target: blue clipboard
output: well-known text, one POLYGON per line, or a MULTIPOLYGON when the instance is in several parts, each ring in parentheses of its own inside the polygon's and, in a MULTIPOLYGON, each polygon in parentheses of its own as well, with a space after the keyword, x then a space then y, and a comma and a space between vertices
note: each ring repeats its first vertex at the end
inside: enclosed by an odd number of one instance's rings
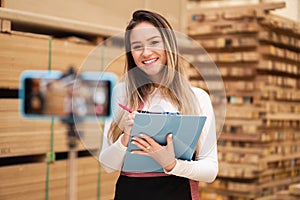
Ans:
MULTIPOLYGON (((164 145, 166 144, 166 138, 169 133, 172 133, 173 137, 173 142, 175 154, 175 157, 184 160, 191 160, 195 151, 196 147, 204 125, 206 120, 206 116, 181 115, 174 113, 137 113, 135 117, 134 123, 132 128, 131 137, 135 136, 139 136, 140 133, 144 133, 148 135, 161 144, 164 145)), ((127 150, 123 166, 121 171, 128 172, 163 172, 163 168, 152 158, 148 156, 143 155, 131 154, 130 152, 133 150, 139 149, 138 147, 132 144, 130 139, 127 150)))

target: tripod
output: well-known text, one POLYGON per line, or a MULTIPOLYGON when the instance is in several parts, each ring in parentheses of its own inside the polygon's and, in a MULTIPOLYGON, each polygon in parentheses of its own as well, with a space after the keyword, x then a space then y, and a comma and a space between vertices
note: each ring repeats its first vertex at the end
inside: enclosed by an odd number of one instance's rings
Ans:
POLYGON ((77 167, 76 161, 77 155, 77 147, 79 136, 78 131, 76 131, 75 126, 74 114, 70 114, 69 117, 62 119, 62 121, 68 128, 67 134, 68 136, 68 145, 69 149, 68 154, 68 159, 67 168, 68 174, 67 187, 68 185, 67 198, 69 200, 77 200, 77 191, 78 193, 77 186, 77 173, 76 175, 77 167))

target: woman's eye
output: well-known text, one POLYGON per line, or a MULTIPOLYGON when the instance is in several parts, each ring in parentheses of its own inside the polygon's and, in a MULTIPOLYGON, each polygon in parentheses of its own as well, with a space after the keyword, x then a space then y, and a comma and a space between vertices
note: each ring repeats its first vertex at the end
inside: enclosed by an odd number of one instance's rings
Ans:
POLYGON ((132 49, 137 50, 142 48, 142 45, 136 45, 132 46, 132 49))
POLYGON ((159 41, 153 41, 152 40, 151 45, 157 45, 161 42, 159 41))

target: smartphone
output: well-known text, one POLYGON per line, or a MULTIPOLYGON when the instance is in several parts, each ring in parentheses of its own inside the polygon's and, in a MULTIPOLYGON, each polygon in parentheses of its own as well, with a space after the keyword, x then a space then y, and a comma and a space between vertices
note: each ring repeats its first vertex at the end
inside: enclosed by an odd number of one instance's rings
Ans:
POLYGON ((112 90, 118 78, 113 73, 105 72, 85 72, 78 75, 73 74, 65 75, 59 71, 35 71, 24 71, 21 75, 20 91, 21 107, 21 112, 24 117, 66 117, 72 114, 81 117, 107 117, 111 116, 112 110, 111 106, 112 98, 112 90))

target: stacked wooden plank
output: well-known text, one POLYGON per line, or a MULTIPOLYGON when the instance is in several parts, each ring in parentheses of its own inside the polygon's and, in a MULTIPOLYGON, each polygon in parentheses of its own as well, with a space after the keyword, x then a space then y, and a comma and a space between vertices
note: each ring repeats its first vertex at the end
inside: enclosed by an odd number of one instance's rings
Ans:
MULTIPOLYGON (((288 188, 290 184, 300 181, 300 153, 299 149, 300 141, 299 135, 300 125, 300 66, 299 48, 300 36, 300 24, 269 14, 270 9, 282 7, 282 3, 272 3, 270 4, 260 4, 253 6, 243 6, 218 9, 194 9, 189 12, 190 21, 188 27, 188 32, 190 36, 204 47, 218 67, 223 79, 228 101, 225 124, 221 135, 218 141, 219 171, 217 180, 211 184, 201 184, 200 191, 204 199, 220 199, 224 200, 231 199, 247 200, 254 199, 266 199, 277 191, 288 188)), ((190 73, 190 81, 197 86, 204 86, 202 78, 191 68, 190 73)), ((201 55, 193 55, 203 67, 206 61, 201 60, 201 55)))
MULTIPOLYGON (((0 199, 6 200, 27 199, 37 199, 35 200, 45 199, 46 185, 47 180, 46 177, 46 169, 47 167, 44 162, 40 162, 36 161, 36 162, 15 165, 1 166, 0 171, 1 180, 0 187, 0 199)), ((98 169, 98 161, 91 157, 81 157, 76 160, 77 168, 76 174, 78 181, 78 199, 89 199, 93 200, 97 198, 99 190, 101 193, 101 199, 112 199, 113 195, 114 187, 111 186, 115 184, 116 173, 108 175, 98 169), (97 177, 99 172, 101 173, 101 177, 97 177)), ((50 166, 50 175, 48 192, 49 194, 49 199, 67 199, 67 162, 63 158, 62 160, 58 160, 50 166)))
POLYGON ((298 183, 294 183, 296 184, 292 184, 287 188, 289 189, 279 191, 274 194, 270 200, 296 200, 300 199, 300 184, 298 183))
MULTIPOLYGON (((78 70, 82 70, 81 66, 88 57, 90 66, 84 70, 91 70, 96 71, 101 69, 101 55, 90 58, 88 55, 98 48, 95 44, 79 42, 74 42, 68 38, 64 39, 52 38, 52 36, 12 31, 10 34, 4 33, 0 33, 0 49, 2 49, 0 56, 1 61, 0 76, 0 88, 6 88, 15 89, 19 87, 19 81, 20 75, 23 70, 48 70, 49 66, 49 62, 51 62, 51 70, 59 70, 63 71, 68 69, 71 66, 78 70)), ((114 58, 109 58, 107 53, 108 61, 115 61, 109 66, 107 66, 109 71, 112 71, 120 75, 122 71, 120 66, 122 59, 111 60, 114 58)))
MULTIPOLYGON (((122 73, 124 57, 113 57, 118 50, 113 47, 106 49, 97 50, 98 43, 104 40, 104 36, 97 34, 98 26, 93 29, 91 25, 57 18, 48 20, 47 16, 36 15, 24 12, 20 13, 12 10, 7 11, 1 8, 0 13, 0 128, 0 175, 1 179, 0 190, 0 199, 6 200, 11 199, 42 199, 47 196, 51 199, 66 199, 68 172, 67 168, 69 147, 66 126, 57 120, 52 123, 50 119, 26 119, 21 116, 18 95, 20 73, 24 70, 55 70, 66 71, 71 65, 80 72, 87 70, 98 71, 103 70, 117 73, 120 77, 122 73), (57 158, 53 160, 53 153, 57 158), (16 28, 22 26, 22 30, 16 28), (78 39, 78 35, 83 37, 78 39), (46 170, 49 166, 50 171, 46 170)), ((76 159, 78 183, 78 199, 112 199, 117 174, 107 174, 100 168, 96 157, 101 144, 102 124, 96 121, 82 124, 80 128, 83 133, 78 141, 78 159, 76 159)))

